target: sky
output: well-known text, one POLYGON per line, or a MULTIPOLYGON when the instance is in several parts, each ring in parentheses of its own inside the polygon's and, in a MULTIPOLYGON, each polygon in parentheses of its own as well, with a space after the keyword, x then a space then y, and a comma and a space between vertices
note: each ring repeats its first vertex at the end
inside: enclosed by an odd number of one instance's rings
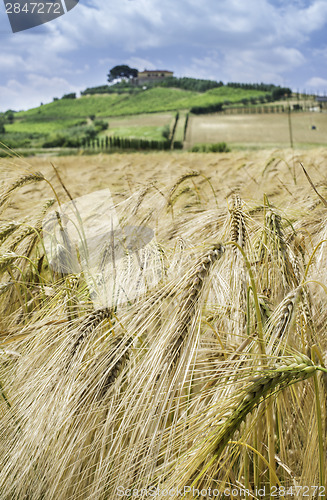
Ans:
POLYGON ((76 7, 60 17, 43 25, 12 34, 4 3, 0 1, 0 111, 29 109, 71 92, 79 93, 86 88, 106 84, 108 71, 117 64, 125 64, 138 69, 164 69, 173 71, 175 76, 184 76, 228 82, 272 83, 291 88, 295 91, 302 91, 327 94, 327 0, 80 0, 76 7))

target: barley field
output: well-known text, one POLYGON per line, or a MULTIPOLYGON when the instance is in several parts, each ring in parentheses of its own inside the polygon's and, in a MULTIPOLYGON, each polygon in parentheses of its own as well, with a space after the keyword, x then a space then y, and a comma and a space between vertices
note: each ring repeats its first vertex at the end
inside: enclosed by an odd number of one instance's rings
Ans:
POLYGON ((303 498, 326 498, 326 433, 327 275, 326 270, 327 148, 302 150, 272 149, 215 154, 185 153, 120 154, 89 156, 0 160, 0 496, 1 500, 67 500, 134 498, 231 498, 238 499, 303 498))

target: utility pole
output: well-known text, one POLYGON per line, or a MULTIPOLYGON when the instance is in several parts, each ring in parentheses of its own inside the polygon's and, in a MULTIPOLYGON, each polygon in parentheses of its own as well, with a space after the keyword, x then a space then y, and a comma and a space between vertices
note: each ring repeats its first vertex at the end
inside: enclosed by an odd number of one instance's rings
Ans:
POLYGON ((289 127, 290 145, 293 150, 293 136, 292 129, 291 112, 291 107, 289 104, 288 109, 288 123, 289 127))

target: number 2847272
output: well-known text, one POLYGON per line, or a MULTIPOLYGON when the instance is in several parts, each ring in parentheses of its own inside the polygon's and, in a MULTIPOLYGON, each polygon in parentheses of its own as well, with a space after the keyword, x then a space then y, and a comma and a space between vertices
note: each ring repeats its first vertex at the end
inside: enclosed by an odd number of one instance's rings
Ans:
POLYGON ((30 14, 50 14, 48 13, 58 14, 62 13, 61 10, 61 3, 55 2, 57 3, 49 2, 31 2, 23 4, 17 2, 13 3, 5 3, 7 14, 19 14, 23 13, 30 14))

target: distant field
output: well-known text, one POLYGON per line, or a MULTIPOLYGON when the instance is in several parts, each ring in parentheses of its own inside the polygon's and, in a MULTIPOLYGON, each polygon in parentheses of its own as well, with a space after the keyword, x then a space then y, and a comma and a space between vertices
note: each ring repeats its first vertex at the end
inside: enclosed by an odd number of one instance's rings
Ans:
POLYGON ((78 125, 81 120, 71 119, 65 120, 39 121, 33 121, 17 120, 12 124, 6 124, 6 131, 10 133, 16 132, 19 133, 27 133, 31 134, 35 133, 43 135, 67 129, 74 126, 78 125))
MULTIPOLYGON (((202 93, 180 89, 158 87, 142 91, 138 89, 135 93, 90 95, 75 99, 61 99, 27 111, 16 113, 14 124, 6 124, 6 134, 0 137, 0 141, 14 148, 40 147, 51 144, 59 147, 71 144, 76 147, 95 133, 98 137, 113 136, 159 140, 163 138, 163 133, 167 125, 171 131, 177 110, 180 115, 173 140, 183 142, 185 118, 187 112, 193 107, 203 107, 220 103, 232 105, 234 113, 241 113, 245 110, 253 112, 253 98, 264 97, 266 92, 223 86, 202 93), (100 120, 108 123, 108 130, 102 131, 100 120), (242 99, 247 99, 249 106, 242 104, 242 99), (96 130, 96 122, 100 123, 100 127, 96 130), (66 143, 60 142, 62 137, 66 143)), ((217 114, 190 115, 184 149, 189 149, 196 144, 207 143, 225 142, 232 147, 253 147, 260 148, 268 146, 281 147, 290 145, 287 113, 247 114, 217 114)), ((292 112, 293 136, 294 144, 300 146, 325 145, 327 136, 327 113, 292 112), (316 124, 316 130, 311 129, 316 124)), ((308 106, 308 102, 290 100, 263 104, 268 106, 298 104, 308 106)))
POLYGON ((103 136, 111 136, 145 138, 152 140, 163 140, 162 132, 167 126, 171 128, 175 117, 174 113, 157 113, 155 114, 142 114, 128 117, 112 118, 108 120, 109 128, 100 135, 103 136))
MULTIPOLYGON (((186 141, 187 148, 199 143, 206 143, 225 142, 231 144, 286 146, 290 144, 288 117, 286 113, 279 114, 227 115, 218 114, 210 115, 194 116, 190 117, 186 141)), ((327 113, 293 113, 291 117, 292 122, 293 138, 294 144, 299 145, 322 145, 326 144, 327 138, 327 113), (311 129, 313 125, 317 126, 315 130, 311 129)))
POLYGON ((132 116, 120 117, 114 117, 109 120, 108 119, 110 128, 129 126, 135 127, 142 126, 147 126, 154 127, 163 126, 170 123, 173 119, 175 115, 169 112, 170 113, 165 113, 141 114, 132 116))
MULTIPOLYGON (((225 142, 232 148, 245 148, 286 147, 290 145, 288 118, 287 113, 255 114, 240 114, 226 115, 217 113, 212 115, 189 116, 186 139, 184 146, 185 150, 190 149, 197 144, 225 142)), ((171 131, 175 118, 175 112, 167 112, 163 113, 144 113, 131 116, 101 118, 108 123, 108 129, 100 133, 100 137, 113 136, 159 140, 163 139, 163 131, 168 126, 171 131)), ((32 139, 34 147, 41 145, 45 141, 47 136, 52 137, 58 134, 66 134, 84 122, 89 126, 93 122, 88 118, 41 121, 17 120, 12 125, 6 125, 7 134, 8 138, 14 134, 18 135, 36 136, 32 139)), ((301 112, 291 114, 293 137, 294 146, 305 147, 326 145, 327 139, 327 113, 301 112), (312 129, 313 125, 317 129, 312 129)), ((174 141, 183 141, 186 112, 181 111, 174 137, 174 141)))

